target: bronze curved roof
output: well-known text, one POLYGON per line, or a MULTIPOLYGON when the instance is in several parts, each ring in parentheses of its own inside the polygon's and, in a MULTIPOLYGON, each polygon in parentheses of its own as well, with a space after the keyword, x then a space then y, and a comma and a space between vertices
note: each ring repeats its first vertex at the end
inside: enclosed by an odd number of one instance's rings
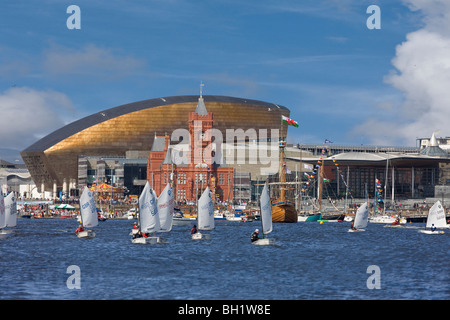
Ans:
MULTIPOLYGON (((78 159, 79 155, 88 156, 125 156, 126 152, 131 150, 144 151, 150 151, 155 135, 171 134, 175 129, 188 129, 189 113, 195 110, 199 99, 198 95, 164 97, 140 101, 122 105, 101 111, 71 123, 53 132, 39 140, 22 151, 21 155, 37 186, 44 184, 46 190, 52 190, 54 181, 60 187, 65 179, 78 179, 78 159)), ((286 107, 271 103, 255 100, 224 96, 207 95, 203 97, 207 112, 212 112, 214 121, 214 128, 219 129, 224 135, 225 140, 226 129, 279 129, 281 135, 286 135, 287 125, 281 124, 281 115, 289 116, 290 112, 286 107)))
MULTIPOLYGON (((122 105, 101 111, 71 123, 53 132, 39 140, 22 151, 23 152, 35 152, 44 151, 59 142, 70 136, 87 128, 108 120, 130 113, 146 109, 168 105, 183 103, 197 103, 199 96, 195 95, 188 95, 186 96, 174 96, 157 98, 140 101, 122 105)), ((207 95, 203 97, 206 103, 211 102, 220 102, 238 104, 243 104, 254 105, 269 108, 279 108, 289 113, 289 108, 272 103, 265 102, 257 100, 247 99, 225 96, 207 95)))

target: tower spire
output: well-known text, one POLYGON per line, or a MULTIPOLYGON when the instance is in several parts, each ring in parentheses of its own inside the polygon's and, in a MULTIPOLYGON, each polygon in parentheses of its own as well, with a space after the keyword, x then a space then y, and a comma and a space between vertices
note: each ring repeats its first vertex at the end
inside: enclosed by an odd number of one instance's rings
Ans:
POLYGON ((200 97, 199 97, 197 106, 195 110, 195 113, 202 116, 206 116, 208 113, 206 109, 202 95, 202 92, 204 84, 201 81, 200 88, 200 97))

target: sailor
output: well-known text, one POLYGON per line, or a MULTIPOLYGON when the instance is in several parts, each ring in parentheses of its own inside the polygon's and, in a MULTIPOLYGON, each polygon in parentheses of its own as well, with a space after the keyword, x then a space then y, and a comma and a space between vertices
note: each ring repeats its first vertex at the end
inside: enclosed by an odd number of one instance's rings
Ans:
POLYGON ((191 230, 191 235, 192 235, 198 232, 196 225, 194 224, 193 228, 191 230))
POLYGON ((84 231, 84 229, 81 223, 79 226, 75 231, 76 235, 77 234, 80 232, 84 231))
POLYGON ((251 238, 251 242, 253 242, 259 239, 259 230, 257 229, 252 233, 251 238))
POLYGON ((436 228, 434 224, 432 224, 431 229, 432 232, 436 231, 436 228))

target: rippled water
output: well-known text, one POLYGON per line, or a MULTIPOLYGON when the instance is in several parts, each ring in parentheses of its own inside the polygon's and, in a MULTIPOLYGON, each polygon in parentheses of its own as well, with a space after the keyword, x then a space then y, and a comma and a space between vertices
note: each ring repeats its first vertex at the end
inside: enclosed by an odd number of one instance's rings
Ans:
MULTIPOLYGON (((369 224, 366 232, 348 233, 349 223, 323 223, 311 222, 292 224, 274 224, 274 232, 269 236, 277 238, 278 246, 255 246, 250 244, 249 238, 253 230, 261 225, 257 222, 236 222, 218 221, 210 241, 192 241, 189 234, 190 226, 175 226, 170 234, 166 235, 168 243, 161 245, 132 245, 129 234, 133 221, 123 220, 109 220, 101 223, 95 229, 97 237, 89 240, 78 239, 73 232, 77 225, 76 221, 71 219, 19 219, 17 226, 8 238, 0 240, 0 299, 252 299, 275 299, 280 300, 303 299, 450 299, 449 258, 450 233, 448 229, 444 235, 426 235, 418 233, 417 229, 401 229, 385 228, 380 224, 369 224), (68 289, 67 280, 72 274, 66 271, 71 264, 80 267, 80 289, 68 289), (380 268, 380 289, 368 289, 367 280, 372 274, 366 271, 371 264, 380 268)), ((418 227, 424 224, 411 224, 418 227)))

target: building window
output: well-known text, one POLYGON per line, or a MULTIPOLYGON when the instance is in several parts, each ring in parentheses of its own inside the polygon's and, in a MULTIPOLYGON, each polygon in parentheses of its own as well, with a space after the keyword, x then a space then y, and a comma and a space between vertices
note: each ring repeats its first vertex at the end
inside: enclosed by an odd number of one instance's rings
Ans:
POLYGON ((178 173, 177 177, 178 175, 177 183, 180 184, 185 184, 186 182, 186 173, 178 173))
POLYGON ((195 176, 195 180, 196 184, 202 184, 202 183, 206 184, 207 182, 207 174, 205 173, 196 173, 195 176))
POLYGON ((178 189, 177 192, 177 201, 180 201, 185 200, 186 196, 186 190, 182 189, 178 189))

